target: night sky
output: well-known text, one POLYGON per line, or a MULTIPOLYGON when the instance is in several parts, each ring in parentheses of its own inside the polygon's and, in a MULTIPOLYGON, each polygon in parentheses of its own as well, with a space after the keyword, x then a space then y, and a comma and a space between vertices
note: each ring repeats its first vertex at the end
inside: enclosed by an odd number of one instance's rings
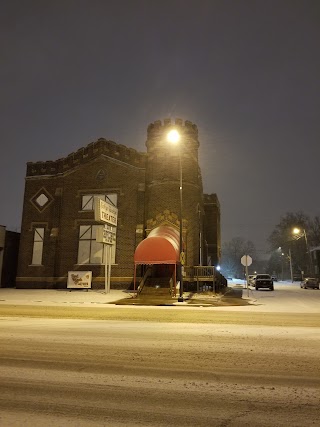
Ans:
POLYGON ((266 239, 286 212, 303 211, 312 217, 320 214, 319 190, 320 156, 319 132, 320 88, 320 0, 233 0, 93 0, 87 1, 5 0, 1 2, 0 25, 1 66, 0 71, 1 150, 0 163, 0 223, 11 230, 20 230, 26 165, 28 161, 57 160, 101 137, 145 152, 146 130, 149 123, 166 118, 189 120, 198 126, 200 145, 199 152, 205 193, 217 193, 221 204, 223 242, 239 236, 252 241, 260 252, 266 248, 266 239))

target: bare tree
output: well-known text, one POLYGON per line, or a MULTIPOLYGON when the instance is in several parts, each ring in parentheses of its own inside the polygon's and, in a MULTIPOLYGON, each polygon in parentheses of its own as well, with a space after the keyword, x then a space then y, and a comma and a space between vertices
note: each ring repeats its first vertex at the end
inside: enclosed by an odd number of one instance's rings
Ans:
POLYGON ((301 211, 298 212, 288 212, 285 216, 281 217, 279 224, 276 225, 274 230, 269 237, 268 240, 271 252, 281 248, 282 253, 287 257, 290 255, 294 272, 307 271, 311 269, 309 249, 320 244, 320 218, 316 216, 313 220, 307 215, 301 211), (293 233, 293 228, 298 228, 304 231, 300 235, 301 238, 295 240, 293 233))
POLYGON ((294 228, 299 228, 304 229, 308 232, 310 225, 310 219, 307 215, 300 211, 296 213, 288 212, 285 216, 281 217, 279 224, 276 225, 274 230, 269 237, 268 240, 271 250, 274 250, 280 247, 288 246, 288 242, 294 240, 292 232, 294 228))
POLYGON ((318 216, 317 216, 312 220, 314 221, 310 221, 309 233, 308 238, 309 236, 309 243, 311 247, 315 247, 320 245, 320 217, 318 216))
POLYGON ((223 275, 241 278, 243 275, 243 267, 241 264, 241 257, 244 255, 249 255, 253 258, 257 259, 255 246, 252 242, 241 237, 235 237, 230 241, 225 243, 222 248, 222 261, 221 266, 223 275))

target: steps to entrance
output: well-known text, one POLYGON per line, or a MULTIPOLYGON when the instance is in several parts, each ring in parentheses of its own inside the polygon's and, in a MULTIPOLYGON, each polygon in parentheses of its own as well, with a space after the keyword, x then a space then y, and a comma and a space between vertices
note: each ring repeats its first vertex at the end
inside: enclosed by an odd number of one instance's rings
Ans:
POLYGON ((163 296, 170 295, 170 288, 168 287, 163 287, 153 286, 155 287, 148 286, 144 286, 144 287, 141 293, 143 296, 149 295, 154 297, 155 296, 163 296))
POLYGON ((159 297, 161 298, 166 297, 170 297, 171 296, 170 289, 170 277, 160 277, 155 278, 153 277, 149 277, 140 293, 141 296, 146 297, 144 296, 149 296, 153 298, 155 297, 159 297))

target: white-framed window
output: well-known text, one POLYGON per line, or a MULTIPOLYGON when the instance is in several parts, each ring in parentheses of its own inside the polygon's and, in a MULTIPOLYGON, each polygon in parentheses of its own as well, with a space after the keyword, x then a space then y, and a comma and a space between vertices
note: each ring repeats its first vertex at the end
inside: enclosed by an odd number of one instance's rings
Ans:
MULTIPOLYGON (((96 242, 96 236, 97 228, 103 225, 81 225, 79 228, 79 233, 78 256, 78 264, 104 264, 105 258, 104 248, 105 244, 96 242)), ((112 246, 111 255, 111 263, 115 265, 115 257, 116 245, 115 242, 112 246)))
POLYGON ((115 206, 117 206, 117 196, 116 192, 111 194, 92 194, 82 195, 81 208, 81 210, 86 211, 92 211, 94 208, 94 197, 97 197, 115 206))
POLYGON ((43 228, 35 228, 34 231, 33 245, 32 260, 32 265, 42 265, 43 250, 44 238, 44 233, 45 229, 43 228))

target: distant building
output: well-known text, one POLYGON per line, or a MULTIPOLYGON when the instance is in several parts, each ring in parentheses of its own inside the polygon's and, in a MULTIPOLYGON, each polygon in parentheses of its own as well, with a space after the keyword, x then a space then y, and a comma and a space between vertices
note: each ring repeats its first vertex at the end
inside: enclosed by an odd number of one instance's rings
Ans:
POLYGON ((18 256, 19 247, 20 233, 12 231, 6 230, 5 226, 0 225, 0 287, 15 287, 16 276, 17 272, 18 256))
MULTIPOLYGON (((17 283, 17 288, 65 288, 69 271, 92 271, 92 287, 101 288, 104 282, 104 249, 102 244, 96 242, 96 230, 102 226, 94 220, 94 198, 98 197, 118 207, 118 219, 116 242, 112 247, 112 260, 111 283, 113 288, 127 288, 133 283, 134 257, 137 246, 154 230, 174 245, 169 234, 179 236, 180 205, 179 200, 180 159, 178 148, 170 145, 166 137, 169 130, 175 127, 181 134, 181 162, 183 178, 183 243, 186 256, 185 267, 201 265, 217 265, 220 261, 221 246, 220 229, 220 205, 216 194, 203 194, 202 178, 198 160, 199 143, 197 125, 177 119, 174 124, 168 119, 150 124, 147 131, 146 153, 140 153, 133 149, 102 138, 57 161, 33 162, 27 164, 17 283)), ((151 247, 154 258, 151 264, 157 264, 157 250, 151 247)))

